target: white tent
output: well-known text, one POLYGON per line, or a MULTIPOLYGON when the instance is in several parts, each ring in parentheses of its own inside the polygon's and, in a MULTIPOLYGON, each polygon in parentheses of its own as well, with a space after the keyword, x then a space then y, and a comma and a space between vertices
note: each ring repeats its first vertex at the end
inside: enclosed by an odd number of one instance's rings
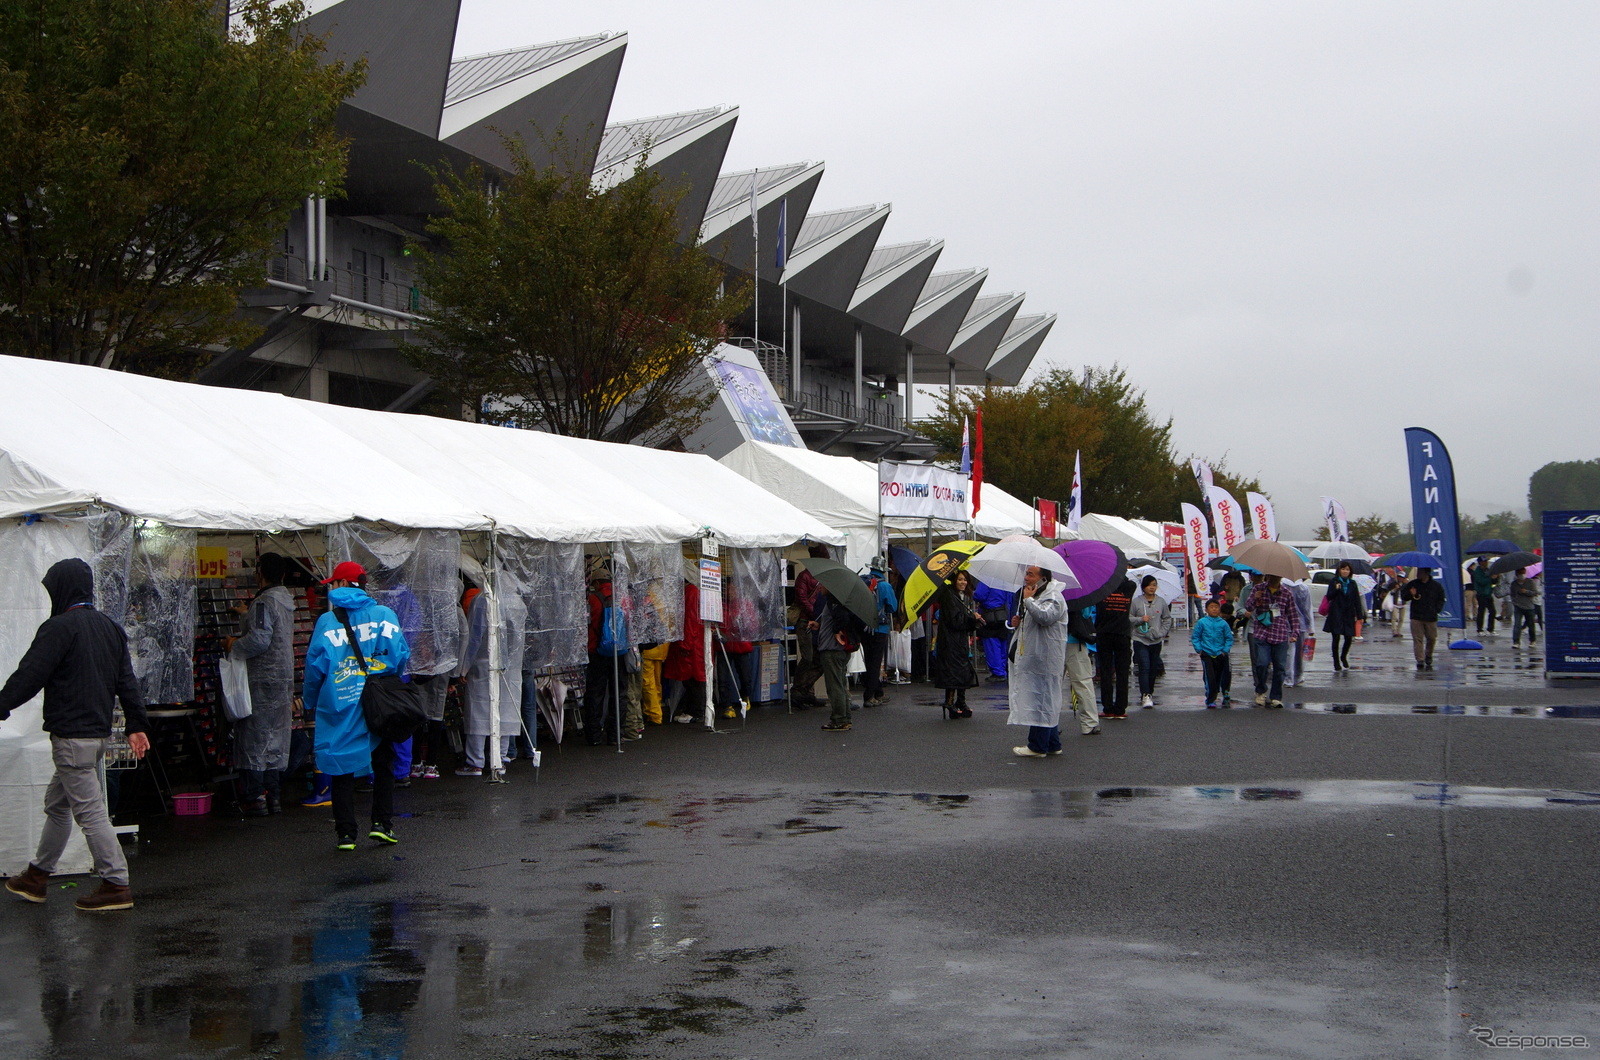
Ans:
POLYGON ((1080 521, 1080 533, 1083 538, 1108 542, 1131 554, 1154 556, 1159 553, 1161 545, 1159 529, 1153 531, 1139 525, 1135 521, 1114 516, 1091 513, 1084 515, 1080 521))
MULTIPOLYGON (((860 460, 749 440, 721 459, 723 464, 765 489, 847 535, 845 563, 862 567, 878 550, 878 473, 875 465, 860 460)), ((995 539, 1008 535, 1033 532, 1032 508, 999 489, 986 484, 983 490, 983 506, 970 530, 979 536, 995 539)), ((889 518, 882 521, 886 528, 904 535, 920 534, 930 527, 927 519, 889 518)), ((936 537, 969 533, 968 523, 950 520, 932 520, 931 528, 936 537)))

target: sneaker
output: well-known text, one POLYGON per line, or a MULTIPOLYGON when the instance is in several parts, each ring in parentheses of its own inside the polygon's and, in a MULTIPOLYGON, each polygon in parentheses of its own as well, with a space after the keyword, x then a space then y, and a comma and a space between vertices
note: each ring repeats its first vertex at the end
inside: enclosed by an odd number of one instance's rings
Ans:
POLYGON ((1271 700, 1268 704, 1269 709, 1281 709, 1285 706, 1281 700, 1271 700))
POLYGON ((1230 692, 1224 692, 1221 697, 1221 701, 1224 706, 1229 705, 1232 701, 1230 692))
POLYGON ((1080 734, 1083 736, 1095 736, 1100 735, 1102 731, 1100 727, 1096 725, 1096 727, 1080 734))
POLYGON ((49 874, 45 873, 30 863, 28 867, 20 874, 6 880, 5 889, 23 900, 33 903, 43 903, 47 900, 49 874))
POLYGON ((480 767, 462 766, 457 768, 454 772, 455 776, 466 777, 482 777, 483 771, 480 767))
POLYGON ((1063 754, 1063 749, 1058 749, 1047 752, 1047 755, 1051 756, 1055 756, 1063 754))
POLYGON ((1265 693, 1258 693, 1254 698, 1255 705, 1259 707, 1265 707, 1267 704, 1267 697, 1265 693))
POLYGON ((1149 695, 1143 695, 1141 702, 1141 709, 1150 709, 1154 707, 1153 697, 1149 695))
POLYGON ((109 881, 103 881, 98 889, 90 895, 78 899, 74 904, 77 909, 91 912, 121 910, 131 909, 134 905, 130 887, 113 883, 109 881))
POLYGON ((425 771, 427 767, 419 763, 413 765, 410 771, 410 777, 413 779, 419 779, 424 776, 425 771))
POLYGON ((368 834, 368 838, 391 845, 398 843, 398 838, 395 834, 391 825, 381 824, 375 822, 368 834))
POLYGON ((642 739, 644 735, 643 729, 639 729, 623 732, 623 740, 634 741, 642 739))
POLYGON ((1029 758, 1042 757, 1046 757, 1045 753, 1035 751, 1025 746, 1014 746, 1013 752, 1016 756, 1029 758))
POLYGON ((436 766, 432 765, 428 765, 424 767, 421 775, 422 779, 439 779, 440 775, 436 766))
POLYGON ((1207 700, 1204 705, 1206 709, 1217 709, 1217 704, 1215 701, 1207 700))
POLYGON ((681 712, 673 716, 672 722, 682 724, 692 724, 695 720, 694 716, 686 712, 681 712))
POLYGON ((337 841, 336 849, 343 850, 352 851, 356 849, 356 840, 354 835, 340 835, 337 841))
POLYGON ((850 721, 840 722, 835 722, 831 721, 820 727, 824 731, 849 731, 853 728, 850 721))

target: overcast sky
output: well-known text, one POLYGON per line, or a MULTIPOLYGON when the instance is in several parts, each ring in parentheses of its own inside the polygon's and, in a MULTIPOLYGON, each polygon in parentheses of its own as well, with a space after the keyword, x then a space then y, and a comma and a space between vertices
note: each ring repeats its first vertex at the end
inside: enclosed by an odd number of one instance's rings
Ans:
POLYGON ((1600 3, 1589 2, 1101 2, 729 2, 464 0, 456 52, 462 56, 603 31, 627 30, 630 42, 612 114, 618 120, 726 103, 742 108, 726 169, 817 159, 828 163, 815 208, 893 202, 885 243, 934 236, 947 240, 940 267, 987 266, 989 291, 1026 290, 1024 310, 1061 315, 1034 368, 1120 362, 1173 424, 1177 446, 1262 478, 1288 537, 1319 524, 1318 495, 1337 496, 1354 516, 1375 510, 1410 521, 1402 428, 1429 426, 1451 447, 1464 515, 1525 506, 1528 475, 1547 461, 1600 458, 1600 3))

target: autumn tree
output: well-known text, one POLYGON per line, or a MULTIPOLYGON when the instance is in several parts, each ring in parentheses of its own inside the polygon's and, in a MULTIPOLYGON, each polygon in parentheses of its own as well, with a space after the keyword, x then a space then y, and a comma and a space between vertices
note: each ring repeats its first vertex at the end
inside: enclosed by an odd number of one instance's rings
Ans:
POLYGON ((298 30, 304 4, 235 0, 228 25, 216 0, 33 0, 0 4, 0 352, 183 377, 199 365, 207 345, 246 342, 255 329, 235 314, 240 290, 264 282, 266 261, 295 207, 311 194, 336 194, 343 178, 346 150, 333 124, 338 105, 361 84, 362 69, 322 63, 323 42, 298 30))
POLYGON ((1170 420, 1159 420, 1148 407, 1143 391, 1133 384, 1122 367, 1088 367, 1078 370, 1054 368, 1023 388, 965 388, 943 398, 937 416, 917 423, 917 429, 940 444, 940 457, 951 460, 959 453, 962 425, 981 403, 985 419, 985 478, 1027 501, 1040 496, 1064 501, 1070 496, 1075 452, 1081 452, 1086 505, 1092 510, 1130 517, 1169 520, 1177 519, 1179 501, 1197 490, 1186 463, 1180 465, 1173 451, 1170 420))
POLYGON ((481 170, 441 174, 437 190, 445 211, 429 227, 438 244, 413 246, 420 287, 433 306, 407 351, 412 363, 478 418, 572 436, 626 442, 642 438, 664 442, 697 426, 711 397, 703 362, 724 333, 725 323, 748 304, 744 289, 726 290, 724 269, 703 249, 678 242, 677 194, 642 159, 631 176, 607 188, 591 183, 586 167, 562 163, 536 168, 521 141, 506 139, 515 169, 504 183, 492 184, 481 170))

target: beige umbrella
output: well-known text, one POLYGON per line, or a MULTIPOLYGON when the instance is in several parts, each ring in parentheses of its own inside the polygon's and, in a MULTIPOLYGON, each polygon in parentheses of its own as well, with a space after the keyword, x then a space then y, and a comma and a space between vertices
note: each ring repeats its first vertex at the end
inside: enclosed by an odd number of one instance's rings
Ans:
POLYGON ((1232 547, 1229 552, 1237 561, 1267 575, 1275 575, 1288 579, 1303 579, 1309 576, 1309 569, 1293 549, 1276 541, 1261 539, 1248 539, 1232 547))

